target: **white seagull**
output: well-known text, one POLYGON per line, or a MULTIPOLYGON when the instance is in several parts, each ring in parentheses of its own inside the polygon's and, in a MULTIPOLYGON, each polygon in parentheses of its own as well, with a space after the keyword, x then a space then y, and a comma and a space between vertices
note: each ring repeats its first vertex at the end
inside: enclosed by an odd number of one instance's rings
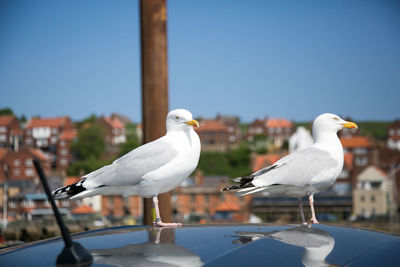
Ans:
POLYGON ((342 145, 337 135, 338 131, 344 128, 358 128, 354 122, 345 121, 335 114, 326 113, 319 116, 314 120, 312 129, 314 142, 310 147, 296 151, 281 159, 274 164, 258 171, 248 176, 231 179, 237 184, 222 190, 240 189, 237 191, 241 196, 258 192, 263 191, 264 195, 273 196, 285 196, 298 197, 298 201, 303 225, 306 224, 301 198, 308 195, 312 214, 311 223, 318 223, 314 209, 314 194, 324 190, 334 183, 336 179, 342 170, 344 158, 342 145))
POLYGON ((169 191, 176 187, 192 173, 198 164, 201 149, 200 140, 196 132, 194 131, 193 126, 199 126, 198 122, 192 118, 192 114, 188 111, 183 109, 177 109, 168 113, 166 120, 166 135, 156 140, 143 145, 135 149, 114 161, 113 163, 83 176, 81 180, 76 183, 58 189, 52 192, 55 199, 66 198, 74 200, 96 195, 138 195, 147 198, 152 198, 156 217, 153 223, 157 227, 173 226, 182 226, 178 223, 164 223, 161 219, 158 204, 158 195, 169 191))

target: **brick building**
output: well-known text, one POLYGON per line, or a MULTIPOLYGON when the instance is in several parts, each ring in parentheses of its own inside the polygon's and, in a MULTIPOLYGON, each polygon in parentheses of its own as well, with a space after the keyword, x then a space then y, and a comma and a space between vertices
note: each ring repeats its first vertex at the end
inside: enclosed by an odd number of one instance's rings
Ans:
POLYGON ((172 207, 179 218, 176 219, 186 222, 245 222, 249 221, 251 196, 238 197, 231 191, 223 192, 220 190, 230 185, 229 178, 225 176, 204 176, 198 171, 195 178, 187 180, 186 184, 179 187, 172 191, 172 207))
POLYGON ((257 119, 251 123, 248 127, 248 131, 245 138, 249 141, 253 140, 255 136, 262 135, 266 136, 273 142, 274 146, 279 147, 283 145, 284 141, 288 141, 290 137, 293 133, 293 123, 284 118, 278 119, 280 118, 268 118, 264 119, 257 119))
POLYGON ((240 123, 239 118, 235 116, 229 116, 217 115, 216 120, 228 127, 228 131, 229 137, 228 135, 228 140, 230 144, 234 144, 239 142, 241 138, 241 134, 240 123))
MULTIPOLYGON (((367 137, 363 136, 352 136, 348 137, 339 138, 343 146, 344 153, 352 153, 353 157, 353 175, 355 176, 359 174, 363 169, 370 165, 375 164, 373 156, 373 149, 371 141, 367 137)), ((355 185, 353 182, 353 186, 355 185)), ((353 181, 354 183, 354 178, 353 181)))
POLYGON ((0 116, 0 147, 10 147, 14 145, 16 141, 18 146, 22 143, 22 135, 23 133, 21 128, 20 128, 18 119, 15 116, 11 115, 2 115, 4 116, 0 116))
POLYGON ((113 146, 121 144, 126 142, 126 132, 125 125, 115 116, 107 117, 103 116, 98 119, 99 126, 100 124, 105 130, 105 140, 107 145, 111 145, 113 146))
POLYGON ((227 126, 220 122, 216 120, 200 120, 200 127, 195 128, 195 130, 198 134, 200 138, 202 149, 202 151, 218 151, 222 152, 228 150, 230 146, 229 139, 229 131, 227 126))
POLYGON ((34 148, 22 148, 17 151, 15 151, 9 148, 0 148, 0 182, 3 182, 5 179, 14 181, 19 180, 33 179, 33 178, 37 177, 36 171, 35 171, 32 160, 35 158, 38 158, 46 175, 49 175, 51 167, 50 165, 50 161, 47 155, 43 153, 40 149, 34 148), (3 166, 7 166, 5 170, 3 166))
POLYGON ((257 119, 252 122, 252 123, 248 125, 246 137, 247 142, 248 141, 253 141, 255 136, 262 135, 266 135, 265 125, 266 119, 257 119))
POLYGON ((71 158, 71 154, 69 145, 76 134, 74 126, 69 118, 70 117, 58 117, 56 118, 33 118, 26 123, 24 133, 24 143, 26 146, 37 147, 49 155, 51 162, 53 168, 61 172, 65 171, 69 163, 69 159, 71 158))
POLYGON ((280 118, 269 118, 266 122, 265 126, 266 132, 267 135, 276 147, 280 147, 283 145, 284 141, 288 141, 290 137, 293 133, 293 123, 284 118, 278 119, 280 118))

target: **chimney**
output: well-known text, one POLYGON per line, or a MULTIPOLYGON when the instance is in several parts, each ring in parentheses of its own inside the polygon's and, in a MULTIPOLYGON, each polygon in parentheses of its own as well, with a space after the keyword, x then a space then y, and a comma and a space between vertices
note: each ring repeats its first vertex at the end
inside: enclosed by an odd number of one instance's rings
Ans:
POLYGON ((201 186, 203 184, 204 176, 202 171, 201 170, 197 170, 195 174, 195 183, 197 186, 201 186))

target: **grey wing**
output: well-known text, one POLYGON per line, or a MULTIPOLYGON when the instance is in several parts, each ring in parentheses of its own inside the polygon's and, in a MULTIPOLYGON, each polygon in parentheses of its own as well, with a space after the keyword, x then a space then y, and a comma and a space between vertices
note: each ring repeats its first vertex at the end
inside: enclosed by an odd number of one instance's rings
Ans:
POLYGON ((258 187, 267 186, 275 184, 302 186, 306 185, 310 180, 313 177, 321 172, 328 170, 326 169, 337 168, 338 162, 332 158, 328 152, 314 147, 310 147, 305 149, 295 152, 283 158, 274 164, 254 174, 260 173, 254 178, 252 183, 258 187))
POLYGON ((85 180, 84 184, 86 188, 95 188, 101 186, 117 186, 134 185, 140 182, 143 176, 148 173, 157 169, 171 161, 177 154, 177 152, 170 143, 165 142, 161 138, 154 141, 143 145, 133 150, 112 163, 84 176, 85 180))

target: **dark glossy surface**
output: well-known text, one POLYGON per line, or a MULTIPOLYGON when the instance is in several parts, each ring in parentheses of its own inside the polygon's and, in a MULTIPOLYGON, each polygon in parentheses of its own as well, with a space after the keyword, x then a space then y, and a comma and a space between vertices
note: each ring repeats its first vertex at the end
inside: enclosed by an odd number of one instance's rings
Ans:
MULTIPOLYGON (((120 227, 88 232, 74 235, 73 239, 87 248, 92 254, 94 258, 94 266, 222 266, 325 266, 331 265, 370 266, 400 266, 400 237, 382 233, 364 230, 324 225, 303 226, 283 225, 233 225, 211 226, 187 226, 175 229, 155 229, 147 227, 120 227)), ((58 238, 6 249, 0 250, 0 266, 54 266, 57 257, 63 247, 62 240, 58 238)))

